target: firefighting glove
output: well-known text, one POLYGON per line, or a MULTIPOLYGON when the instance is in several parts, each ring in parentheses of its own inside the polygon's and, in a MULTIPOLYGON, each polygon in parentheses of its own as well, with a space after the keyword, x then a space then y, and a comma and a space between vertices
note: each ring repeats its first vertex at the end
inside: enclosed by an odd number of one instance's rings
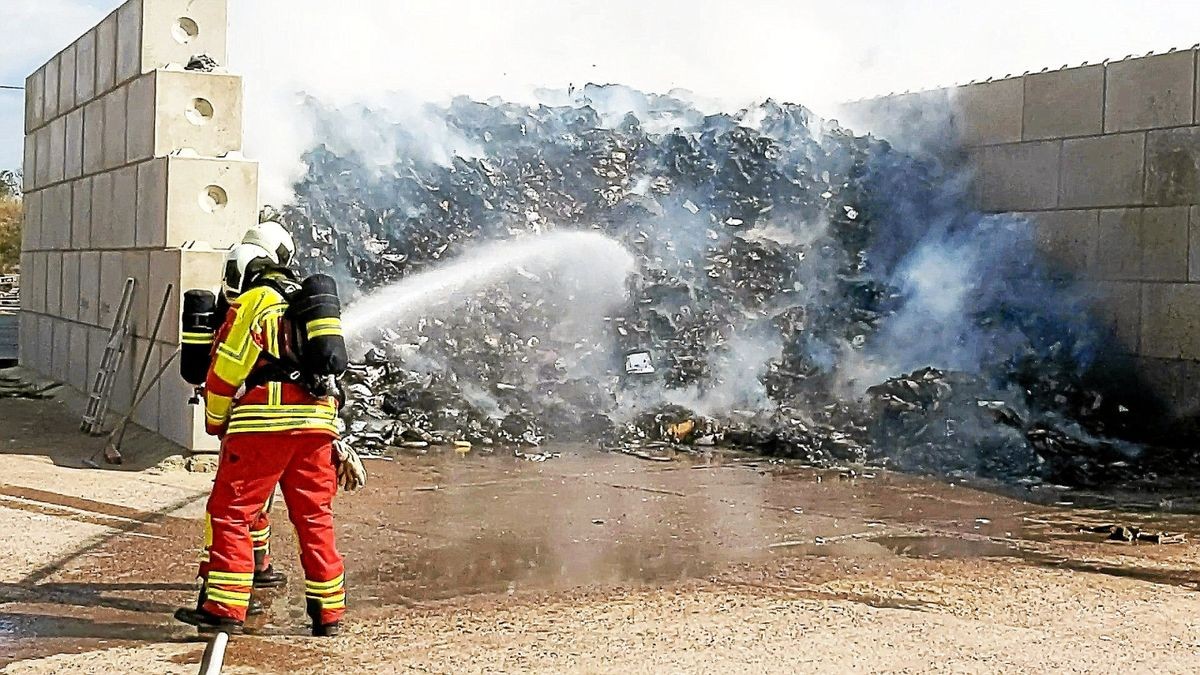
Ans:
POLYGON ((334 440, 335 458, 339 487, 346 491, 355 491, 365 486, 367 475, 363 464, 357 452, 348 444, 342 440, 334 440))

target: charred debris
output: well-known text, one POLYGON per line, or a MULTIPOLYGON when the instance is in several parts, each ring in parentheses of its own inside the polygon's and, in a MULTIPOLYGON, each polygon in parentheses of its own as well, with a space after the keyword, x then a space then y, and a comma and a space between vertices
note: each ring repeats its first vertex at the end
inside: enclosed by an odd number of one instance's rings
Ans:
POLYGON ((1117 441, 1133 411, 1082 385, 1079 374, 1096 354, 1096 336, 1078 292, 1039 267, 1028 224, 1016 218, 985 216, 970 210, 963 176, 929 158, 917 158, 818 118, 801 106, 769 102, 737 114, 707 114, 678 97, 643 94, 626 88, 589 86, 535 106, 461 99, 397 116, 363 107, 334 109, 308 101, 321 142, 304 156, 308 167, 282 217, 296 233, 308 269, 330 273, 361 293, 451 259, 474 244, 559 229, 596 229, 620 241, 639 261, 623 311, 604 317, 603 335, 565 335, 555 327, 563 307, 537 291, 561 282, 514 270, 513 279, 475 295, 454 312, 387 329, 369 345, 346 378, 349 401, 344 413, 352 440, 369 453, 452 444, 527 449, 551 441, 587 441, 649 457, 664 447, 691 452, 725 446, 820 464, 864 463, 912 471, 1021 481, 1090 484, 1127 479, 1160 468, 1134 445, 1117 441), (653 372, 626 372, 630 354, 648 356, 653 372))

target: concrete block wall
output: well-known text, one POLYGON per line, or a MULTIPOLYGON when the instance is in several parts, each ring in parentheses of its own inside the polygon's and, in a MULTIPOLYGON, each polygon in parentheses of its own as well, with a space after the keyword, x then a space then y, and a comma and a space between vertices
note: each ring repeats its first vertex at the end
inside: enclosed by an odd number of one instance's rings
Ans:
POLYGON ((1098 315, 1107 321, 1110 342, 1132 359, 1140 373, 1175 416, 1195 419, 1200 413, 1200 70, 1197 48, 1020 76, 948 89, 879 98, 845 105, 843 118, 853 128, 875 129, 884 137, 920 136, 942 124, 953 136, 945 146, 965 151, 975 173, 975 197, 983 211, 1023 213, 1036 225, 1043 254, 1057 270, 1084 281, 1094 291, 1098 315))
MULTIPOLYGON (((27 78, 25 167, 26 223, 22 244, 22 265, 29 271, 22 288, 21 364, 64 382, 86 395, 98 370, 127 278, 136 280, 129 339, 112 402, 114 412, 128 412, 133 400, 133 381, 145 355, 150 354, 150 374, 173 355, 179 344, 179 300, 184 289, 219 286, 224 251, 258 218, 257 164, 242 158, 242 80, 233 74, 185 70, 193 56, 206 55, 223 65, 226 57, 227 0, 130 0, 27 78), (175 286, 157 339, 151 339, 154 322, 167 284, 175 286)), ((212 449, 214 442, 203 434, 202 410, 186 405, 190 392, 173 366, 136 411, 135 422, 189 449, 212 449)))

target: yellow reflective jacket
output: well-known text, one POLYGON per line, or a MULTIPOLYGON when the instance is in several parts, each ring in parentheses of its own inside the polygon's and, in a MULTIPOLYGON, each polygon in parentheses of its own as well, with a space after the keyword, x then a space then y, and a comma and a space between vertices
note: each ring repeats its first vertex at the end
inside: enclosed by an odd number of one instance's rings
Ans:
POLYGON ((225 321, 214 341, 214 352, 206 383, 206 430, 211 434, 306 432, 337 436, 337 403, 333 397, 315 397, 302 385, 289 382, 269 382, 246 389, 247 381, 255 370, 271 365, 263 356, 264 352, 278 359, 289 346, 290 335, 284 315, 288 306, 284 296, 272 286, 256 286, 242 294, 232 304, 225 321))

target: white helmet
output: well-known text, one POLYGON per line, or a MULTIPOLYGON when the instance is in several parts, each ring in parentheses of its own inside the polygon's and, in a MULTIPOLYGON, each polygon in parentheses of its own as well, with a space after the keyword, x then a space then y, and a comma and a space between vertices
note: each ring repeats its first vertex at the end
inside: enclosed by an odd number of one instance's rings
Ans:
POLYGON ((255 245, 271 253, 274 260, 279 266, 288 267, 295 255, 296 246, 291 235, 279 222, 271 220, 260 223, 249 228, 242 239, 242 243, 255 245))
POLYGON ((269 266, 274 266, 278 264, 276 256, 259 245, 243 243, 234 246, 226 256, 222 282, 222 291, 227 301, 232 302, 243 292, 248 273, 252 273, 256 267, 269 266))

